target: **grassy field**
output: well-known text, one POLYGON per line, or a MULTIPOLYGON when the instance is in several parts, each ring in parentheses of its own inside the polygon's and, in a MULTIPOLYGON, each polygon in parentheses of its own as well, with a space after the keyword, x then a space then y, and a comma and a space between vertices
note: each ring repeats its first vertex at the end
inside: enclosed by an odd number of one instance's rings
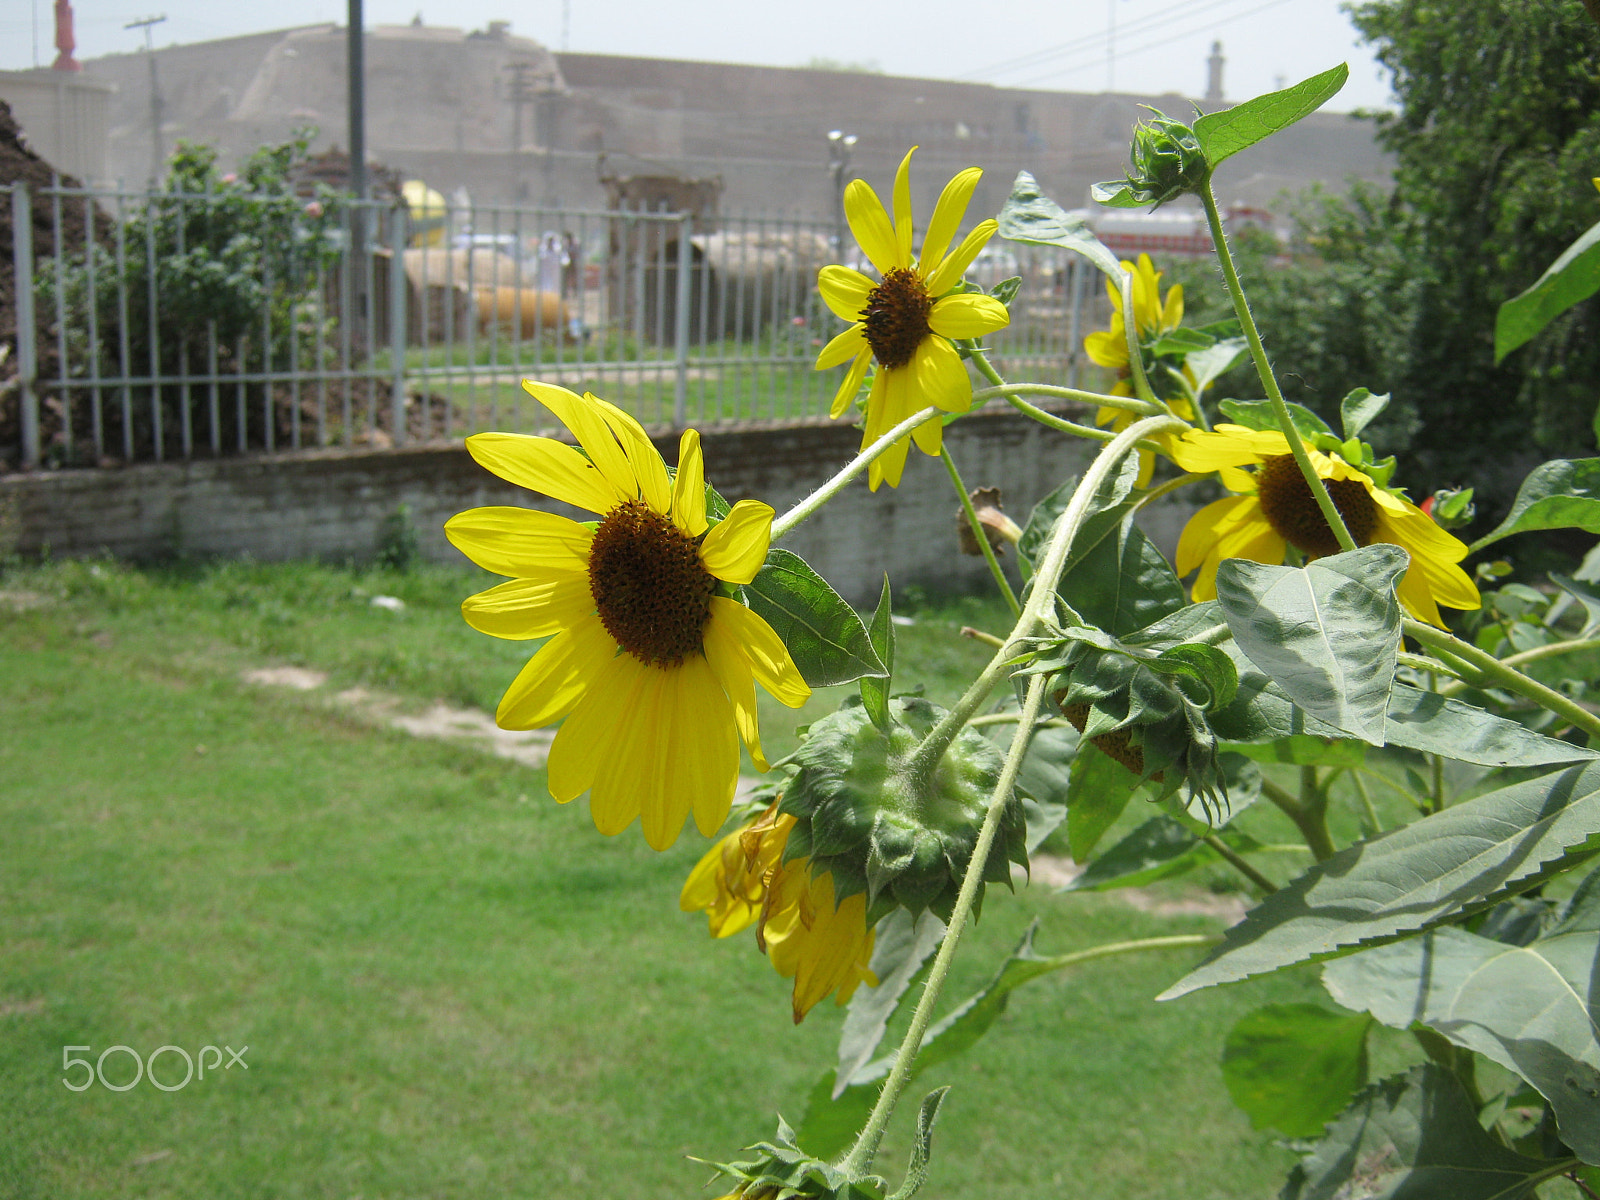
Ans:
MULTIPOLYGON (((434 701, 491 709, 529 649, 468 631, 455 607, 488 579, 467 569, 379 570, 225 564, 139 571, 104 563, 57 563, 0 574, 0 821, 0 1197, 385 1197, 706 1196, 707 1171, 684 1156, 722 1157, 771 1132, 776 1111, 798 1122, 811 1084, 831 1062, 841 1014, 829 1004, 793 1028, 786 989, 744 935, 718 944, 675 903, 683 877, 706 845, 691 829, 669 853, 652 854, 634 829, 612 840, 595 833, 582 801, 557 807, 540 772, 468 748, 421 740, 356 719, 322 698, 336 688, 381 689, 418 711, 434 701), (167 1093, 142 1080, 126 1092, 64 1087, 63 1046, 92 1059, 117 1044, 147 1055, 161 1046, 249 1048, 244 1062, 167 1093), (314 694, 243 683, 242 671, 275 664, 318 668, 330 682, 314 694), (400 597, 402 611, 372 607, 372 595, 400 597)), ((1292 1155, 1249 1127, 1222 1090, 1217 1056, 1228 1025, 1262 1001, 1317 998, 1309 971, 1157 1006, 1149 998, 1184 971, 1192 951, 1103 961, 1026 987, 976 1051, 924 1077, 955 1086, 939 1125, 930 1199, 1045 1194, 1069 1200, 1236 1200, 1274 1195, 1292 1155)), ((1039 886, 992 896, 958 966, 952 1000, 979 986, 1035 916, 1046 954, 1132 937, 1221 930, 1215 917, 1140 911, 1115 895, 1061 895, 1039 886)), ((985 651, 956 633, 961 624, 1000 625, 993 607, 970 602, 922 611, 900 633, 900 662, 922 664, 896 681, 946 698, 985 651)), ((763 713, 768 745, 782 754, 796 725, 837 704, 837 695, 763 713)), ((899 1179, 911 1106, 898 1117, 879 1167, 899 1179)), ((113 1083, 134 1074, 120 1050, 103 1064, 113 1083)), ((183 1063, 167 1051, 158 1076, 175 1084, 183 1063)))

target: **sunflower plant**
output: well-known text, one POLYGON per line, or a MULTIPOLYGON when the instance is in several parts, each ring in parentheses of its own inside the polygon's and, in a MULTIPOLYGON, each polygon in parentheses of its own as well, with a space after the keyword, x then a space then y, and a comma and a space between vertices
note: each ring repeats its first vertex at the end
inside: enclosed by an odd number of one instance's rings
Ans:
MULTIPOLYGON (((876 1161, 884 1132, 913 1079, 979 1039, 1010 991, 1028 980, 1114 954, 1203 952, 1160 998, 1279 971, 1318 969, 1330 1004, 1262 1007, 1224 1036, 1223 1074, 1235 1103, 1303 1152, 1283 1196, 1522 1197, 1561 1176, 1593 1195, 1600 1181, 1600 870, 1600 720, 1585 680, 1559 677, 1572 655, 1600 648, 1600 552, 1534 586, 1484 552, 1514 534, 1565 527, 1600 533, 1600 459, 1555 460, 1533 470, 1503 520, 1471 541, 1471 489, 1451 488, 1417 500, 1361 435, 1389 400, 1357 385, 1327 418, 1285 401, 1235 267, 1210 181, 1229 157, 1321 106, 1345 80, 1344 67, 1187 124, 1160 114, 1134 131, 1129 177, 1096 189, 1108 205, 1161 204, 1192 194, 1204 208, 1235 318, 1203 329, 1185 328, 1181 288, 1162 292, 1154 262, 1122 262, 1021 173, 1000 214, 960 233, 980 172, 962 170, 944 188, 918 243, 905 154, 885 206, 864 180, 846 189, 844 213, 874 273, 826 266, 817 287, 844 327, 820 352, 818 369, 841 369, 832 415, 858 415, 862 451, 785 514, 752 499, 728 505, 704 477, 697 433, 683 431, 672 467, 636 420, 602 398, 528 380, 572 440, 477 434, 467 448, 489 472, 595 517, 590 521, 518 508, 474 508, 446 526, 456 546, 507 581, 465 601, 464 617, 486 635, 541 643, 503 698, 496 719, 510 729, 559 724, 549 755, 549 793, 563 804, 584 795, 600 833, 622 836, 636 819, 651 848, 671 846, 690 818, 710 843, 677 898, 719 940, 744 934, 785 982, 796 1023, 827 999, 850 1010, 838 1061, 813 1088, 802 1121, 717 1168, 728 1194, 750 1200, 891 1195, 876 1161), (859 614, 781 540, 858 476, 897 487, 911 445, 944 461, 970 537, 1015 617, 989 661, 950 708, 898 691, 889 581, 873 613, 859 614), (979 993, 951 1005, 942 994, 955 953, 986 898, 1026 880, 1029 857, 1052 834, 1082 866, 1076 890, 1119 888, 1207 866, 1235 871, 1257 903, 1226 935, 1136 939, 1051 957, 1034 929, 979 993), (995 235, 1079 252, 1106 275, 1114 315, 1084 348, 1114 376, 1107 392, 1005 380, 980 343, 1007 325, 1017 282, 978 292, 962 276, 995 235), (1023 526, 1004 516, 992 491, 968 492, 941 436, 944 424, 991 400, 1101 448, 1087 469, 1041 501, 1023 526), (795 707, 817 686, 856 683, 850 698, 802 731, 798 750, 769 764, 757 728, 756 687, 795 707), (1234 824, 1251 804, 1277 809, 1299 835, 1311 866, 1297 870, 1234 824), (1170 560, 1138 523, 1149 503, 1189 487, 1201 496, 1170 560), (1368 1045, 1386 1025, 1415 1042, 1411 1068, 1370 1080, 1368 1045), (1255 364, 1260 397, 1212 397, 1212 385, 1242 356, 1255 364), (764 783, 736 802, 741 746, 764 783), (879 1052, 891 1016, 911 1008, 899 1047, 879 1052), (1361 834, 1341 841, 1328 817, 1350 808, 1361 834), (1018 593, 997 560, 1008 545, 1022 562, 1018 593), (1129 811, 1145 815, 1110 846, 1104 836, 1129 811)), ((940 1086, 919 1107, 912 1159, 893 1197, 909 1198, 928 1175, 940 1086)))

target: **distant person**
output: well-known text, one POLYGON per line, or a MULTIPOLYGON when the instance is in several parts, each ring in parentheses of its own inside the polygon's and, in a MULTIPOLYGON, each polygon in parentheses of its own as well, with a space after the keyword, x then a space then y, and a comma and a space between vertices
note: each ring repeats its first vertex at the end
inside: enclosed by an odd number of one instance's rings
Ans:
POLYGON ((538 287, 540 291, 557 295, 561 295, 566 257, 561 237, 553 231, 547 231, 542 237, 538 251, 538 287))
POLYGON ((569 231, 563 231, 562 236, 563 255, 562 290, 563 297, 575 295, 581 291, 580 273, 581 267, 581 251, 576 237, 569 231))

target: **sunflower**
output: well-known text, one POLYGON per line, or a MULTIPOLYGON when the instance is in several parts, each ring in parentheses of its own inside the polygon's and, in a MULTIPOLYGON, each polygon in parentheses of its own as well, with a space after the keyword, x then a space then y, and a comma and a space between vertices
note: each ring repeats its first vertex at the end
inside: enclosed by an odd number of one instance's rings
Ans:
POLYGON ((866 923, 866 894, 860 893, 836 901, 831 873, 813 874, 808 858, 782 859, 795 817, 778 814, 776 801, 764 813, 721 839, 694 867, 679 897, 682 911, 707 911, 712 934, 719 938, 730 936, 759 921, 758 942, 780 975, 794 979, 792 1006, 797 1025, 814 1005, 831 993, 837 993, 837 1004, 844 1005, 862 981, 874 987, 878 981, 869 968, 875 936, 866 923))
MULTIPOLYGON (((1181 284, 1172 285, 1163 301, 1159 286, 1162 277, 1147 254, 1140 254, 1137 263, 1123 260, 1121 266, 1131 274, 1136 336, 1140 343, 1177 329, 1181 324, 1184 312, 1183 289, 1181 284)), ((1094 364, 1118 372, 1110 395, 1132 397, 1131 371, 1121 290, 1109 278, 1106 285, 1113 309, 1109 330, 1090 333, 1084 339, 1084 351, 1094 364)), ((1119 432, 1136 420, 1136 414, 1121 408, 1101 406, 1096 413, 1096 425, 1119 432)), ((1166 398, 1176 415, 1191 421, 1195 419, 1194 408, 1186 396, 1166 398)), ((1153 456, 1147 451, 1140 450, 1138 486, 1146 486, 1153 471, 1153 456)), ((1193 385, 1193 375, 1184 367, 1186 377, 1193 385)), ((1169 434, 1160 439, 1164 445, 1174 436, 1169 434)))
MULTIPOLYGON (((819 290, 829 309, 852 325, 825 345, 814 366, 820 370, 851 363, 831 406, 834 419, 846 412, 874 360, 878 364, 867 400, 863 449, 920 409, 932 405, 949 412, 966 412, 973 392, 967 370, 951 339, 980 338, 1009 324, 1007 308, 993 296, 956 291, 967 268, 997 230, 996 220, 983 220, 952 251, 948 251, 982 172, 977 167, 963 170, 946 185, 937 202, 918 257, 914 255, 908 166, 914 146, 897 169, 893 194, 893 222, 872 188, 862 180, 851 181, 844 194, 845 213, 855 238, 881 277, 877 283, 854 269, 833 264, 819 272, 819 290)), ((909 448, 904 438, 869 465, 869 486, 874 491, 884 481, 897 487, 909 448)), ((909 436, 926 455, 938 456, 942 441, 942 421, 929 421, 909 436)))
MULTIPOLYGON (((1216 472, 1234 495, 1205 506, 1190 519, 1179 538, 1176 567, 1181 577, 1200 568, 1191 592, 1195 601, 1214 598, 1217 568, 1224 558, 1242 558, 1270 564, 1281 563, 1290 545, 1310 559, 1339 552, 1339 545, 1296 463, 1284 434, 1222 423, 1212 432, 1189 430, 1172 446, 1172 457, 1185 471, 1216 472)), ((1323 453, 1305 444, 1308 455, 1357 545, 1391 543, 1406 549, 1412 561, 1396 592, 1404 607, 1418 619, 1442 627, 1439 605, 1466 610, 1480 607, 1479 591, 1458 564, 1468 548, 1405 498, 1375 483, 1371 476, 1332 453, 1323 453)))
POLYGON ((720 523, 709 525, 698 432, 683 432, 675 479, 637 421, 597 397, 527 380, 523 385, 575 435, 583 452, 555 439, 500 433, 469 436, 466 446, 478 464, 516 485, 601 515, 594 528, 555 514, 512 507, 479 507, 454 516, 444 527, 449 540, 479 567, 512 579, 464 601, 463 616, 478 631, 506 639, 549 638, 505 691, 495 718, 502 729, 532 729, 566 717, 549 751, 548 787, 563 804, 588 791, 595 825, 604 834, 617 835, 639 816, 646 841, 658 851, 674 843, 690 810, 703 834, 712 836, 730 810, 738 772, 741 735, 758 770, 767 771, 756 724, 755 681, 788 707, 798 707, 810 694, 785 646, 765 620, 723 592, 721 585, 751 583, 767 555, 773 510, 758 501, 740 500, 720 523))

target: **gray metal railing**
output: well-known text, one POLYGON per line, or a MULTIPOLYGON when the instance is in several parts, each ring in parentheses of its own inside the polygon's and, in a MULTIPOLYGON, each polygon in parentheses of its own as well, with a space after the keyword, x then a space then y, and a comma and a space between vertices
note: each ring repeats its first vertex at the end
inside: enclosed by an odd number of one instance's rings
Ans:
MULTIPOLYGON (((549 415, 519 388, 528 376, 605 396, 654 428, 824 420, 841 372, 812 370, 817 352, 841 327, 814 289, 817 269, 839 259, 834 222, 781 217, 493 206, 413 212, 398 202, 319 201, 231 192, 126 192, 52 186, 32 193, 21 183, 8 187, 12 226, 17 341, 13 385, 0 391, 0 458, 25 468, 153 461, 339 446, 376 448, 456 438, 484 429, 548 431, 549 415)), ((1023 277, 1010 328, 989 340, 995 364, 1015 378, 1076 383, 1082 334, 1103 319, 1104 303, 1075 255, 993 242, 968 276, 986 288, 1014 274, 1023 277)))

